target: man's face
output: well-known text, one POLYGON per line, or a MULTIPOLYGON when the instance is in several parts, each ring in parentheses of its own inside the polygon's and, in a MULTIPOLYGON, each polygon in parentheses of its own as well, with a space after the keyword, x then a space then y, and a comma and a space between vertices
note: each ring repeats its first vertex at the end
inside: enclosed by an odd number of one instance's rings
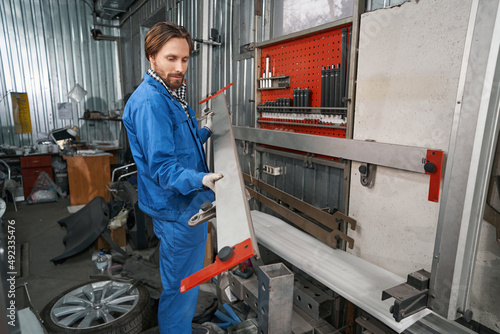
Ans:
POLYGON ((150 56, 149 58, 151 69, 158 74, 170 89, 175 90, 182 86, 184 76, 187 70, 190 53, 188 42, 184 39, 180 38, 173 38, 166 42, 155 56, 150 56))

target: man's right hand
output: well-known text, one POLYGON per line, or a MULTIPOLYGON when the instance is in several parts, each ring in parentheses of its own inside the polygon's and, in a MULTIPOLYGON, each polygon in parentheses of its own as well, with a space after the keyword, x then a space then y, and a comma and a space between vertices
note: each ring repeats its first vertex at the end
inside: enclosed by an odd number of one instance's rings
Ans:
POLYGON ((202 184, 210 189, 215 192, 215 182, 223 178, 223 175, 219 173, 210 173, 206 175, 205 175, 202 180, 202 184))

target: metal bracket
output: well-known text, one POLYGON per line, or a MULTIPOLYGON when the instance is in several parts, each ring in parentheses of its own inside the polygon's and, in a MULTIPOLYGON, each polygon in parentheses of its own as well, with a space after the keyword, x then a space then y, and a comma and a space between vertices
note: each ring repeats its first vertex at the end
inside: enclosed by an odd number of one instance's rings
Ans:
POLYGON ((357 221, 337 210, 332 214, 328 213, 294 197, 262 181, 244 173, 243 176, 244 180, 248 182, 276 198, 276 200, 272 200, 256 191, 247 187, 247 189, 254 198, 289 220, 307 232, 326 244, 333 248, 337 248, 339 239, 346 241, 351 249, 354 247, 354 240, 339 230, 342 223, 350 224, 350 229, 355 230, 357 225, 357 221), (313 223, 302 215, 296 214, 296 210, 320 223, 313 223), (279 202, 285 203, 293 209, 291 210, 283 205, 279 202), (327 229, 323 228, 323 224, 327 229))
POLYGON ((332 310, 333 298, 325 292, 310 282, 298 275, 295 276, 294 291, 294 304, 310 316, 316 320, 319 320, 325 318, 330 315, 332 310))
POLYGON ((243 149, 243 153, 244 155, 248 155, 249 153, 249 142, 247 141, 241 141, 240 144, 241 145, 243 149))
POLYGON ((364 333, 381 334, 394 334, 398 333, 394 331, 389 328, 384 324, 376 319, 367 314, 363 314, 357 318, 355 319, 356 323, 362 327, 362 328, 368 330, 362 332, 364 333))
POLYGON ((424 173, 430 176, 428 201, 438 202, 444 162, 444 152, 439 150, 431 150, 426 148, 358 140, 305 134, 235 126, 232 128, 235 138, 239 140, 246 140, 260 144, 318 155, 330 157, 337 157, 341 159, 361 162, 419 173, 424 173), (423 167, 427 162, 431 163, 427 170, 423 167))
POLYGON ((285 174, 285 167, 271 166, 273 165, 264 164, 261 169, 264 173, 269 175, 278 176, 280 175, 285 174))
POLYGON ((337 211, 334 212, 332 216, 337 222, 342 223, 344 222, 350 224, 350 228, 353 230, 356 230, 357 225, 357 221, 354 219, 348 216, 337 210, 337 211))
POLYGON ((240 53, 248 52, 250 51, 254 51, 255 49, 255 43, 247 43, 249 44, 242 45, 240 48, 240 53))
POLYGON ((364 163, 360 165, 358 169, 360 174, 360 180, 361 184, 365 187, 371 188, 374 184, 375 178, 376 165, 365 163, 364 163))
POLYGON ((211 35, 209 40, 205 40, 200 38, 193 38, 193 41, 200 43, 216 46, 221 46, 221 35, 219 35, 218 30, 213 28, 211 30, 211 35))
POLYGON ((314 166, 312 160, 313 156, 308 153, 304 158, 303 167, 306 168, 310 169, 314 169, 314 166))
POLYGON ((191 228, 198 225, 211 219, 216 217, 216 211, 215 200, 213 203, 209 201, 207 201, 202 204, 198 213, 194 215, 189 219, 188 224, 191 228))
POLYGON ((349 248, 352 249, 353 249, 354 245, 354 239, 348 236, 342 232, 338 230, 333 230, 331 233, 331 237, 332 235, 334 239, 338 241, 340 239, 341 239, 348 243, 349 248))
POLYGON ((382 301, 392 297, 395 297, 394 305, 390 307, 390 312, 392 313, 395 320, 399 322, 404 318, 423 309, 427 306, 429 287, 430 273, 423 269, 419 270, 419 271, 409 274, 407 278, 407 282, 383 291, 382 294, 382 301))

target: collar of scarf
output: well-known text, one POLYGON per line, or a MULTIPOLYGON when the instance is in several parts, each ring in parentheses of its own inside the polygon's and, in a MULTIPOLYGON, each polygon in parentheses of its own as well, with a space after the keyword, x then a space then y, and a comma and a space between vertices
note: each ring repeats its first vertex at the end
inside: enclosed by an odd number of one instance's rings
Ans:
POLYGON ((163 85, 170 94, 180 103, 184 110, 187 116, 189 117, 189 115, 187 111, 187 107, 188 105, 185 99, 186 97, 186 85, 184 82, 181 86, 181 87, 176 90, 171 90, 165 83, 159 75, 155 73, 152 69, 148 69, 147 74, 151 76, 154 79, 163 85))

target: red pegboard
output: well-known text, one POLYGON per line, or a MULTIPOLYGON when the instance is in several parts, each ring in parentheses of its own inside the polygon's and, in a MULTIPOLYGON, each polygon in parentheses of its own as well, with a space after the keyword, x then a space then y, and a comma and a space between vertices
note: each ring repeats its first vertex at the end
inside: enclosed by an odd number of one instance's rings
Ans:
MULTIPOLYGON (((341 59, 342 29, 346 28, 351 29, 351 25, 347 24, 298 39, 291 40, 265 47, 261 49, 261 72, 258 77, 262 79, 262 74, 266 68, 266 56, 269 55, 269 68, 273 77, 283 75, 290 77, 290 87, 285 89, 261 89, 261 103, 268 101, 275 101, 279 98, 293 98, 293 89, 298 88, 310 88, 310 107, 321 107, 321 72, 323 67, 340 65, 341 59)), ((259 120, 268 122, 260 124, 261 128, 282 131, 287 131, 326 136, 345 138, 345 129, 334 129, 326 127, 316 126, 308 126, 309 120, 301 120, 277 119, 275 124, 271 119, 262 117, 261 112, 259 120), (284 123, 295 122, 300 124, 282 124, 284 123)))
MULTIPOLYGON (((350 24, 319 32, 317 34, 269 46, 261 49, 261 69, 265 72, 266 64, 266 55, 270 56, 269 68, 273 76, 283 75, 290 76, 290 87, 286 89, 261 90, 261 103, 268 101, 274 101, 278 98, 293 98, 293 89, 298 88, 309 88, 311 97, 310 106, 315 107, 320 107, 321 101, 321 71, 323 66, 330 66, 340 64, 342 29, 347 27, 350 31, 350 24)), ((262 78, 262 73, 260 73, 258 78, 262 78)))

